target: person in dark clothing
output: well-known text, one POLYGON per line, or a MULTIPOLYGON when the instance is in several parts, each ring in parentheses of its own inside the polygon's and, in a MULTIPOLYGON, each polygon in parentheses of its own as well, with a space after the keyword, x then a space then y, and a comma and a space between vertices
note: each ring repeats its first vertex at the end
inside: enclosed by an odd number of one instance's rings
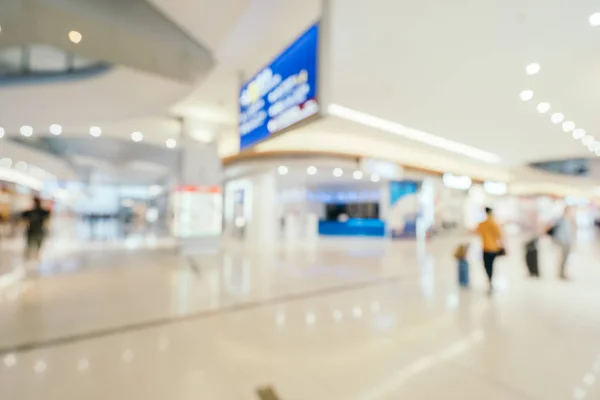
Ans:
POLYGON ((27 225, 26 230, 26 245, 25 256, 26 260, 39 259, 39 254, 46 235, 46 226, 50 217, 50 212, 42 208, 40 197, 34 197, 33 202, 34 203, 33 208, 23 213, 22 218, 27 225))

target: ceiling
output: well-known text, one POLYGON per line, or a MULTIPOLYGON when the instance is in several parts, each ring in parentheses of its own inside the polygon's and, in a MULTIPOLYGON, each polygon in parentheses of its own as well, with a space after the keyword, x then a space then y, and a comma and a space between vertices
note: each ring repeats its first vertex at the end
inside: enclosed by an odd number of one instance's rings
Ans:
POLYGON ((179 158, 179 151, 157 146, 112 138, 74 137, 60 137, 48 136, 33 138, 18 138, 14 140, 20 145, 51 154, 69 164, 72 169, 77 173, 79 180, 86 182, 119 184, 140 183, 149 184, 163 182, 177 175, 179 158))
MULTIPOLYGON (((506 168, 537 161, 592 156, 586 147, 549 120, 552 112, 560 112, 600 140, 600 115, 593 110, 600 92, 600 78, 596 72, 600 59, 595 50, 600 41, 600 28, 591 28, 587 17, 600 9, 596 1, 539 0, 517 1, 474 0, 413 2, 386 0, 370 3, 357 0, 332 0, 332 39, 331 99, 338 105, 497 155, 501 163, 489 166, 455 152, 429 147, 394 134, 337 118, 284 135, 263 145, 270 151, 295 147, 336 147, 351 152, 367 149, 371 157, 382 153, 399 160, 452 168, 472 174, 477 172, 506 177, 506 168), (529 77, 524 68, 533 61, 541 64, 541 73, 529 77), (519 92, 530 88, 535 94, 530 103, 519 100, 519 92), (539 101, 550 102, 551 110, 545 115, 535 111, 539 101)), ((127 140, 133 130, 144 132, 144 143, 160 144, 181 132, 173 116, 194 118, 221 140, 223 156, 237 152, 237 102, 239 83, 256 72, 321 15, 320 0, 226 0, 218 7, 208 0, 148 0, 192 39, 208 50, 216 63, 204 79, 192 85, 177 83, 125 67, 117 68, 92 82, 49 87, 22 88, 0 92, 0 104, 6 105, 10 132, 29 118, 39 120, 40 130, 52 123, 62 123, 69 135, 86 134, 90 123, 102 124, 104 136, 127 140)))
POLYGON ((600 40, 600 28, 591 28, 587 17, 600 9, 597 1, 539 0, 521 1, 461 0, 457 3, 440 0, 407 3, 394 0, 379 0, 376 5, 358 0, 333 0, 333 101, 341 105, 497 154, 505 164, 513 164, 571 156, 591 156, 590 152, 579 142, 550 122, 550 113, 559 111, 592 134, 597 132, 600 140, 600 114, 594 109, 600 98, 600 76, 596 73, 600 60, 597 50, 600 40), (527 75, 524 68, 534 61, 541 65, 541 72, 534 76, 527 75), (536 96, 526 104, 519 99, 519 93, 527 88, 533 90, 536 96), (553 108, 548 114, 540 115, 535 108, 540 101, 549 102, 553 108))

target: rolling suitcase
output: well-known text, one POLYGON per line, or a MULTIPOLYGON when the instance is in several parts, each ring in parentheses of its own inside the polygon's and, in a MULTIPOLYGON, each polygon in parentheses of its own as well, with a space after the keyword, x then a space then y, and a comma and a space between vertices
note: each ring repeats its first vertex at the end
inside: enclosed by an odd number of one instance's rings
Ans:
POLYGON ((537 247, 538 241, 537 237, 536 238, 526 243, 525 248, 525 259, 528 270, 531 277, 538 277, 540 276, 539 272, 538 251, 537 247))

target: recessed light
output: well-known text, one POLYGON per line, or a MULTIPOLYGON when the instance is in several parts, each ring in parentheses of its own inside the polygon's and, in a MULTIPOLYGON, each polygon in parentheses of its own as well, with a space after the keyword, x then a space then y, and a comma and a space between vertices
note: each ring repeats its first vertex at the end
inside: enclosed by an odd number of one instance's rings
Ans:
POLYGON ((166 142, 166 147, 172 149, 176 147, 177 145, 177 141, 174 139, 167 139, 166 142))
POLYGON ((600 12, 592 14, 589 18, 589 21, 590 25, 595 27, 600 26, 600 12))
POLYGON ((600 157, 600 149, 598 150, 596 150, 595 154, 600 157))
POLYGON ((92 126, 89 131, 90 135, 94 136, 95 137, 99 137, 102 133, 102 131, 100 127, 96 126, 92 126))
POLYGON ((32 136, 33 132, 33 128, 31 126, 25 125, 20 128, 20 132, 22 136, 28 137, 32 136))
POLYGON ((581 139, 584 146, 590 146, 595 140, 593 136, 588 135, 586 136, 585 136, 581 139))
POLYGON ((372 175, 371 176, 371 181, 374 182, 379 182, 380 180, 380 179, 379 175, 375 174, 374 174, 372 175))
POLYGON ((561 113, 555 113, 551 115, 551 120, 554 124, 558 124, 563 122, 565 118, 565 116, 561 113))
POLYGON ((591 152, 595 152, 599 150, 600 148, 600 142, 596 141, 593 141, 588 147, 588 148, 591 152))
POLYGON ((307 173, 310 175, 315 175, 317 172, 317 168, 314 166, 309 166, 307 169, 307 173))
POLYGON ((343 176, 343 170, 340 168, 335 168, 333 171, 333 175, 336 177, 340 177, 343 176))
POLYGON ((288 172, 288 168, 285 166, 279 166, 278 169, 278 174, 281 175, 286 175, 288 172))
POLYGON ((43 360, 39 360, 35 363, 34 367, 34 371, 39 374, 43 373, 47 369, 47 365, 45 361, 43 360))
POLYGON ((543 103, 539 103, 537 107, 538 112, 543 114, 548 112, 549 111, 551 107, 549 103, 545 102, 541 102, 543 103))
POLYGON ((566 132, 570 132, 575 129, 575 123, 571 121, 565 121, 562 125, 563 130, 566 132))
POLYGON ((5 133, 5 132, 4 128, 0 127, 0 138, 4 137, 5 133))
POLYGON ((75 43, 76 44, 80 43, 82 39, 82 34, 79 32, 74 30, 69 32, 68 36, 71 42, 75 43))
POLYGON ((534 96, 534 92, 531 90, 525 90, 520 93, 520 99, 525 102, 530 101, 533 97, 534 96))
POLYGON ((531 63, 526 66, 526 71, 528 75, 535 75, 539 73, 541 69, 541 66, 537 63, 531 63))
POLYGON ((353 175, 354 179, 359 180, 363 178, 363 172, 359 170, 355 171, 354 170, 353 175))
POLYGON ((8 368, 10 368, 14 367, 17 363, 17 357, 13 354, 9 354, 5 356, 3 360, 4 361, 4 365, 8 368))
POLYGON ((131 134, 131 137, 134 142, 139 142, 143 140, 143 134, 140 132, 136 131, 131 134))
POLYGON ((51 133, 54 135, 59 135, 62 133, 62 129, 61 125, 56 124, 52 124, 49 129, 50 133, 51 133))
POLYGON ((578 128, 579 129, 574 129, 572 133, 573 137, 573 138, 578 140, 583 138, 586 134, 586 132, 584 129, 578 128))

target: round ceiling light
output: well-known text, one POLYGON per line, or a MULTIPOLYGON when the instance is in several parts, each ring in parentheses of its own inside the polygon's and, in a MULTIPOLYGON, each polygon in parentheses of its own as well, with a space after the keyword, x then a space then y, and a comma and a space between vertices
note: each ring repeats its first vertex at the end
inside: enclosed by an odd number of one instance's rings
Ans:
POLYGON ((80 32, 73 30, 74 31, 70 31, 68 35, 69 39, 71 42, 76 44, 80 43, 82 39, 82 35, 80 32))
POLYGON ((177 141, 174 139, 167 139, 166 142, 166 147, 172 149, 176 147, 177 145, 177 141))
POLYGON ((534 94, 535 93, 531 90, 523 90, 520 94, 520 99, 525 102, 529 101, 533 98, 534 94))
POLYGON ((541 69, 541 66, 537 63, 531 63, 526 66, 526 73, 529 75, 535 75, 539 73, 541 69))
POLYGON ((92 126, 89 131, 90 135, 94 137, 99 137, 102 133, 102 131, 100 127, 96 126, 92 126))
POLYGON ((31 126, 25 125, 20 128, 20 134, 26 137, 31 137, 33 134, 33 129, 31 126))
POLYGON ((134 142, 141 142, 143 139, 143 134, 140 132, 136 131, 131 134, 131 137, 134 142))
POLYGON ((566 132, 570 132, 575 129, 575 123, 571 121, 565 121, 562 125, 563 130, 566 132))
POLYGON ((565 117, 562 113, 554 113, 553 115, 552 113, 551 119, 552 123, 557 124, 561 123, 564 121, 565 117))
POLYGON ((4 137, 5 133, 5 132, 4 128, 0 127, 0 138, 4 137))
POLYGON ((581 139, 584 146, 588 146, 592 145, 595 141, 594 137, 589 135, 588 135, 586 136, 585 136, 581 139))
POLYGON ((600 156, 600 149, 595 152, 597 156, 600 156))
POLYGON ((586 132, 584 129, 578 128, 579 129, 574 129, 572 133, 573 137, 573 138, 578 140, 583 138, 586 134, 586 132))
POLYGON ((307 173, 310 175, 315 175, 317 172, 317 168, 314 166, 309 166, 307 169, 307 173))
POLYGON ((340 177, 343 176, 343 170, 340 168, 335 168, 333 171, 333 175, 336 177, 340 177))
POLYGON ((286 175, 288 172, 288 168, 285 166, 279 166, 278 169, 278 174, 281 175, 286 175))
POLYGON ((595 27, 600 26, 600 12, 592 14, 589 18, 589 21, 590 25, 595 27))
POLYGON ((538 112, 543 114, 548 112, 549 111, 551 107, 549 103, 545 102, 541 102, 543 103, 539 103, 537 107, 538 112))
POLYGON ((62 129, 61 125, 56 124, 52 124, 49 129, 50 133, 51 133, 54 135, 59 135, 62 133, 62 129))
POLYGON ((375 174, 374 174, 372 175, 371 176, 371 181, 374 182, 379 182, 380 180, 380 179, 379 175, 375 174))
POLYGON ((600 142, 594 140, 588 147, 589 150, 593 152, 600 150, 600 142))
POLYGON ((354 179, 359 180, 363 178, 363 172, 359 170, 355 171, 354 170, 353 175, 354 179))

